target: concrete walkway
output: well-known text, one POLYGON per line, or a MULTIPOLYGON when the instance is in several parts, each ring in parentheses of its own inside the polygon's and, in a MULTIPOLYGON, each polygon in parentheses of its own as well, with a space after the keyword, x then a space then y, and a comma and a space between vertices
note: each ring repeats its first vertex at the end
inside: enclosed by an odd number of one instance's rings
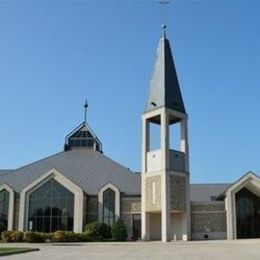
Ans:
POLYGON ((102 259, 106 260, 113 259, 138 259, 142 260, 149 259, 163 259, 186 260, 256 260, 260 260, 260 239, 249 239, 251 240, 217 241, 203 241, 181 242, 171 242, 167 243, 155 242, 136 242, 114 243, 86 243, 39 244, 1 244, 0 246, 4 247, 8 246, 12 247, 16 246, 27 247, 39 247, 41 251, 17 255, 0 258, 10 260, 14 259, 25 260, 49 260, 53 259, 58 260, 71 260, 102 259))

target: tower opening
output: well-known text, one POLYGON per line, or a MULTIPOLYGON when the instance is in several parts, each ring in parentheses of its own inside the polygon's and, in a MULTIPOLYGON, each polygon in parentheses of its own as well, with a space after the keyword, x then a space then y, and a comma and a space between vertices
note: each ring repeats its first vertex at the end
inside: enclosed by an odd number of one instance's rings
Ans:
POLYGON ((161 140, 160 142, 161 129, 160 125, 150 122, 149 121, 150 129, 150 143, 149 147, 150 147, 149 151, 153 151, 161 149, 161 140))
POLYGON ((181 125, 178 121, 178 123, 173 124, 169 126, 169 144, 170 150, 181 151, 181 125))

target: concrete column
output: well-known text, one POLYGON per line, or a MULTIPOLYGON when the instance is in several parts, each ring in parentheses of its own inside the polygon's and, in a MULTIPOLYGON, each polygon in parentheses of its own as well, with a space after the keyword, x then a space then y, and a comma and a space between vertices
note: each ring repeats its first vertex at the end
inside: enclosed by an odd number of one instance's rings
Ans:
POLYGON ((188 136, 188 128, 187 119, 183 119, 181 122, 181 152, 185 153, 185 172, 189 172, 189 153, 188 136))
POLYGON ((182 217, 183 222, 182 222, 183 224, 182 229, 183 227, 182 239, 183 241, 187 241, 191 239, 191 223, 190 206, 190 187, 189 176, 187 173, 186 178, 186 205, 185 212, 183 212, 183 219, 182 217))
MULTIPOLYGON (((188 240, 191 238, 190 215, 190 186, 189 175, 187 175, 186 178, 186 211, 184 215, 183 213, 183 240, 188 240)), ((184 165, 185 172, 189 174, 189 154, 188 135, 188 123, 186 118, 181 120, 181 152, 185 153, 185 163, 184 161, 185 167, 184 165)))
POLYGON ((143 116, 142 123, 142 167, 141 186, 141 214, 141 235, 143 240, 150 240, 150 232, 149 227, 150 229, 149 219, 149 215, 146 211, 146 199, 145 180, 146 176, 145 175, 147 171, 147 153, 150 149, 150 128, 149 121, 145 118, 143 116))
POLYGON ((146 173, 147 171, 147 152, 149 152, 150 148, 150 123, 148 119, 144 118, 142 120, 142 174, 146 173))
POLYGON ((164 110, 161 115, 161 140, 162 162, 162 171, 161 190, 162 194, 161 211, 161 238, 163 242, 165 242, 169 241, 170 237, 171 223, 170 223, 169 190, 169 175, 167 171, 169 167, 169 117, 168 115, 164 110))
POLYGON ((235 195, 233 191, 228 190, 226 193, 226 197, 225 202, 226 210, 227 228, 227 239, 230 240, 235 239, 237 238, 236 225, 236 208, 235 195))

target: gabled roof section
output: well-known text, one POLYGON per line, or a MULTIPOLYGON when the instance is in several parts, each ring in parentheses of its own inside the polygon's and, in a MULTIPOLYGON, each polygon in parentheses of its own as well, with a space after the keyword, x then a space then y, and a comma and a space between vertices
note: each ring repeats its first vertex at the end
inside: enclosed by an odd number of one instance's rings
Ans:
POLYGON ((178 80, 173 58, 170 46, 169 40, 165 36, 160 39, 159 43, 154 67, 152 77, 150 82, 148 98, 146 104, 145 112, 155 109, 159 107, 164 107, 172 109, 182 113, 186 114, 186 112, 178 80))
POLYGON ((234 192, 234 191, 236 192, 243 188, 244 187, 249 188, 251 191, 254 190, 256 191, 256 193, 260 194, 260 176, 257 176, 254 172, 250 171, 245 174, 239 179, 234 183, 228 187, 228 191, 234 192))
POLYGON ((83 122, 76 128, 70 133, 66 136, 64 150, 66 151, 71 150, 77 148, 91 148, 97 151, 102 152, 102 144, 101 142, 96 135, 89 125, 85 122, 83 122))
POLYGON ((78 186, 89 195, 97 195, 101 188, 108 183, 112 183, 119 188, 121 193, 128 195, 140 195, 141 189, 141 181, 140 174, 136 174, 128 169, 99 152, 92 149, 72 149, 74 150, 58 153, 12 171, 8 174, 0 177, 0 186, 6 184, 13 188, 16 192, 20 193, 23 189, 51 170, 55 169, 78 186))

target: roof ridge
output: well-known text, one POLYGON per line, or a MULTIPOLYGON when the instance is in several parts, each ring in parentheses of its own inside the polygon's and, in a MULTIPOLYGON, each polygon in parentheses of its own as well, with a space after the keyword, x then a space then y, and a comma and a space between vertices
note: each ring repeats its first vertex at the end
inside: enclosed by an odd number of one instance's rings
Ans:
POLYGON ((62 152, 58 152, 54 154, 47 156, 41 159, 39 159, 37 160, 22 166, 17 168, 11 171, 14 172, 20 170, 26 167, 28 167, 32 165, 41 161, 43 161, 51 158, 52 157, 53 157, 60 154, 65 153, 65 151, 60 151, 62 152))

